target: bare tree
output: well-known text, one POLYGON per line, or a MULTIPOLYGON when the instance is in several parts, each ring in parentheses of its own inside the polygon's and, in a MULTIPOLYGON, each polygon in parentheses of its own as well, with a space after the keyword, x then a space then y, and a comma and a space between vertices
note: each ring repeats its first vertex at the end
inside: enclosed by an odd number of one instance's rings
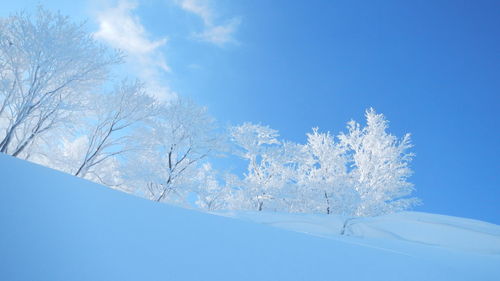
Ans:
POLYGON ((107 50, 96 42, 89 33, 85 31, 85 25, 72 23, 68 18, 57 13, 52 13, 39 7, 34 17, 22 12, 0 20, 0 152, 20 157, 27 147, 34 143, 39 136, 63 124, 78 107, 84 96, 85 92, 99 85, 106 79, 108 66, 120 62, 121 58, 119 54, 107 50))

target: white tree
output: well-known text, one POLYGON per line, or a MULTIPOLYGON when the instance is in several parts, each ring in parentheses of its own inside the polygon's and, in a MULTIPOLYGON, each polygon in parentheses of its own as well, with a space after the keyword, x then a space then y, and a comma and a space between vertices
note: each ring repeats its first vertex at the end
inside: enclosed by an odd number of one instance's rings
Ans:
POLYGON ((394 136, 387 133, 388 122, 382 114, 378 114, 371 108, 366 111, 367 126, 363 128, 357 123, 353 121, 348 123, 348 133, 339 135, 342 145, 349 149, 349 154, 351 166, 350 179, 354 190, 358 193, 360 201, 354 214, 358 216, 370 216, 393 212, 409 208, 419 201, 414 198, 406 198, 413 190, 413 185, 407 181, 412 172, 408 165, 414 154, 406 152, 411 146, 409 133, 400 140, 394 136))
POLYGON ((108 66, 117 63, 121 60, 120 56, 107 50, 97 43, 85 29, 85 25, 71 23, 68 18, 56 13, 52 13, 39 7, 34 17, 22 12, 0 20, 0 152, 7 153, 18 157, 42 135, 60 126, 67 121, 78 107, 85 92, 99 85, 106 79, 108 66))
POLYGON ((74 121, 74 129, 63 132, 59 131, 49 134, 50 138, 44 141, 42 146, 35 147, 36 153, 31 159, 36 162, 77 176, 86 178, 110 186, 115 186, 119 185, 120 162, 118 158, 127 152, 138 148, 138 144, 134 137, 134 133, 146 119, 156 115, 156 101, 145 93, 142 83, 123 80, 112 92, 95 95, 88 102, 85 111, 81 111, 80 119, 74 121))
POLYGON ((230 128, 230 134, 233 141, 240 149, 238 155, 248 161, 248 165, 247 172, 244 176, 242 183, 247 197, 258 211, 262 211, 265 203, 273 200, 285 185, 289 175, 285 169, 288 155, 284 149, 284 147, 276 138, 278 135, 277 131, 266 126, 259 125, 248 123, 230 128))
POLYGON ((213 169, 210 163, 204 163, 198 170, 194 178, 193 185, 191 189, 195 194, 197 199, 195 203, 199 208, 211 211, 218 210, 237 209, 242 205, 238 202, 233 201, 238 198, 238 190, 234 190, 235 179, 235 175, 230 174, 226 174, 220 179, 219 179, 217 170, 213 169))
POLYGON ((339 214, 351 214, 356 197, 348 185, 347 164, 346 149, 335 142, 334 137, 327 133, 319 133, 317 128, 313 128, 313 132, 307 134, 307 143, 303 147, 305 155, 299 163, 299 170, 296 174, 298 179, 297 181, 303 194, 303 201, 306 201, 309 211, 339 214))
POLYGON ((149 120, 146 128, 140 131, 142 147, 129 162, 134 184, 142 189, 138 191, 152 200, 184 203, 190 191, 189 187, 194 179, 198 165, 209 156, 214 154, 218 151, 221 142, 216 130, 214 119, 207 114, 206 108, 200 107, 188 100, 179 98, 162 107, 154 118, 149 120))
POLYGON ((307 143, 303 145, 277 141, 278 132, 265 126, 246 123, 231 129, 232 140, 242 149, 236 154, 248 161, 248 168, 239 184, 242 192, 236 193, 243 202, 237 208, 248 208, 245 203, 252 202, 253 209, 262 210, 276 210, 294 212, 338 214, 352 216, 370 216, 404 210, 418 203, 418 199, 406 197, 413 191, 413 185, 407 181, 412 172, 408 166, 413 154, 406 151, 411 147, 409 135, 405 135, 401 141, 386 132, 387 122, 382 114, 377 114, 371 109, 366 111, 367 125, 364 129, 354 121, 348 123, 349 132, 338 136, 339 142, 330 133, 320 133, 316 128, 307 135, 307 143))
POLYGON ((91 168, 109 159, 117 156, 135 148, 132 138, 134 127, 148 118, 153 117, 156 113, 156 107, 154 99, 145 93, 143 84, 137 81, 133 82, 123 81, 112 93, 106 94, 98 97, 92 108, 92 114, 88 121, 90 130, 86 133, 88 140, 84 155, 80 160, 74 175, 83 177, 90 172, 99 177, 99 172, 91 168))

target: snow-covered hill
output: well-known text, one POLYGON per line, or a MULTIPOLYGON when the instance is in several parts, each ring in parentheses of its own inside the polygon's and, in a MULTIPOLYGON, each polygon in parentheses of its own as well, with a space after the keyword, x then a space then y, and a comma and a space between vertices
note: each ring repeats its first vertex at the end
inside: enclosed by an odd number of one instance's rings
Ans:
POLYGON ((213 215, 151 202, 100 186, 81 179, 0 154, 0 280, 253 280, 500 280, 500 226, 467 219, 421 213, 409 212, 374 218, 352 219, 346 225, 344 218, 331 216, 230 212, 213 215))
POLYGON ((500 226, 480 221, 441 215, 417 212, 403 212, 378 217, 358 218, 348 218, 331 215, 317 215, 247 212, 232 212, 220 212, 215 214, 224 216, 238 218, 321 237, 332 239, 338 239, 340 235, 383 243, 387 240, 394 242, 398 241, 415 243, 425 245, 482 254, 500 255, 500 226))

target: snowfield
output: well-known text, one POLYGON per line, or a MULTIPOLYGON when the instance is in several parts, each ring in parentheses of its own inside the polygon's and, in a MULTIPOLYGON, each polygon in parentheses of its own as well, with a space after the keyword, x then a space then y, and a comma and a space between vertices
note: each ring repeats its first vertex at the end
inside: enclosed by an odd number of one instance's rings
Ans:
POLYGON ((318 215, 275 213, 243 212, 233 212, 213 213, 224 216, 238 218, 325 238, 338 239, 339 235, 378 240, 393 240, 409 242, 476 253, 500 255, 500 226, 476 220, 441 215, 416 212, 404 212, 376 217, 360 218, 348 218, 331 215, 318 215))
POLYGON ((43 167, 0 154, 0 280, 232 280, 360 280, 500 280, 500 226, 475 220, 423 213, 407 212, 378 217, 349 219, 337 216, 247 212, 223 212, 208 214, 148 201, 43 167))

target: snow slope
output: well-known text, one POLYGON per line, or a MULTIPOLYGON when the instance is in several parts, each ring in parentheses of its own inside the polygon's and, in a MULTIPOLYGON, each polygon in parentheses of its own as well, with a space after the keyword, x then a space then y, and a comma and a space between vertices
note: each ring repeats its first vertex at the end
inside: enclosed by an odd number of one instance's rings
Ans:
POLYGON ((302 216, 282 214, 226 213, 225 216, 236 216, 241 219, 223 217, 151 202, 100 186, 81 179, 0 154, 0 280, 251 280, 500 280, 499 226, 470 220, 418 213, 405 213, 370 219, 358 219, 351 221, 343 236, 337 234, 343 222, 343 218, 320 216, 302 216), (285 227, 293 230, 315 234, 310 235, 273 227, 285 227), (268 222, 271 226, 255 222, 268 222))
POLYGON ((223 216, 237 218, 326 238, 337 239, 341 233, 345 236, 364 238, 372 240, 393 240, 409 242, 425 245, 452 249, 482 254, 500 255, 500 226, 476 220, 441 215, 416 212, 404 212, 377 217, 363 218, 349 218, 331 215, 318 215, 275 213, 243 212, 228 211, 213 213, 223 216))

